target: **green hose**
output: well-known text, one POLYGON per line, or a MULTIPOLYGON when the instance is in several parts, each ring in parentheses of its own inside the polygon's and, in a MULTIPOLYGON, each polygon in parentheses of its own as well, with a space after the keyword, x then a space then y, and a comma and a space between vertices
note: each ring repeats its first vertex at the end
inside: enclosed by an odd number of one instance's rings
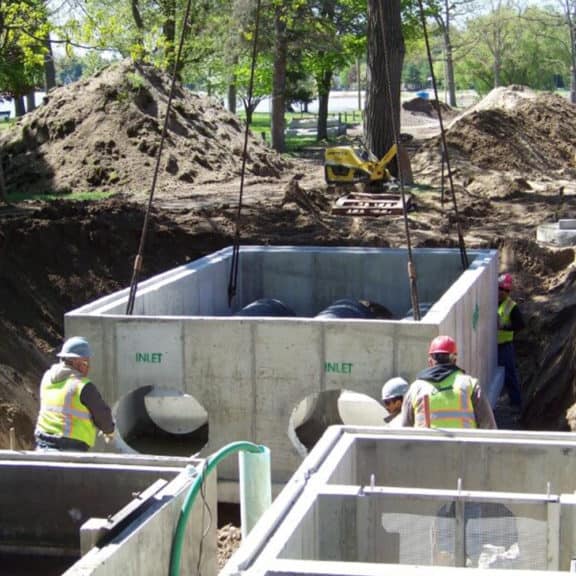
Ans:
POLYGON ((182 551, 186 527, 191 510, 205 477, 215 468, 221 460, 234 453, 243 451, 253 453, 262 453, 266 450, 264 446, 255 444, 247 441, 239 441, 226 445, 217 452, 207 458, 189 490, 181 509, 175 533, 172 544, 169 576, 179 576, 182 551))

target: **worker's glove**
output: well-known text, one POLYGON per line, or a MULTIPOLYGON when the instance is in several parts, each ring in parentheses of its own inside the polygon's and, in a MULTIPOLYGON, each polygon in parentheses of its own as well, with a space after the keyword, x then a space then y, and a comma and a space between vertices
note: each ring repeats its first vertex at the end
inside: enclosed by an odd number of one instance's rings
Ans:
POLYGON ((104 433, 103 431, 99 431, 98 435, 102 437, 105 443, 108 444, 113 440, 114 435, 113 433, 109 434, 104 433))

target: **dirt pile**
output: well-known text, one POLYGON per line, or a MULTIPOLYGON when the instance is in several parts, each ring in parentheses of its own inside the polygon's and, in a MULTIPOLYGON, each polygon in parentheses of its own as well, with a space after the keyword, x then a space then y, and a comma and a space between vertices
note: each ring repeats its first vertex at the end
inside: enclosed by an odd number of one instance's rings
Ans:
MULTIPOLYGON (((0 143, 8 191, 32 193, 107 190, 136 193, 147 193, 151 184, 170 90, 170 78, 153 67, 125 61, 110 66, 92 77, 52 91, 48 94, 44 105, 22 119, 10 130, 0 136, 0 143)), ((229 180, 240 173, 244 138, 244 127, 238 119, 213 100, 195 95, 185 88, 177 85, 173 99, 157 188, 158 192, 185 192, 191 185, 229 180)), ((247 159, 247 173, 259 176, 277 177, 288 164, 260 140, 250 135, 247 159)))
POLYGON ((442 113, 442 117, 447 119, 456 117, 458 113, 444 102, 440 102, 434 99, 433 100, 418 97, 402 103, 402 107, 405 111, 426 116, 430 118, 438 118, 438 112, 442 113))
MULTIPOLYGON (((525 371, 529 376, 526 382, 526 387, 529 391, 524 420, 528 427, 539 429, 542 422, 547 422, 546 429, 565 431, 569 429, 566 412, 576 399, 576 381, 574 377, 576 370, 576 299, 575 295, 576 271, 573 266, 565 279, 551 290, 549 297, 539 298, 528 306, 530 325, 530 332, 538 337, 537 345, 530 350, 532 356, 526 358, 525 371)), ((528 352, 527 343, 521 341, 520 348, 528 352)))
MULTIPOLYGON (((524 174, 545 175, 551 171, 571 169, 576 174, 576 165, 574 153, 576 149, 576 107, 563 97, 552 94, 538 94, 514 87, 496 89, 478 104, 454 120, 448 129, 446 135, 449 148, 456 158, 464 158, 480 168, 507 171, 513 170, 524 174)), ((437 141, 429 144, 431 148, 440 146, 437 141)))
POLYGON ((218 566, 219 570, 223 569, 226 563, 232 556, 240 546, 242 541, 241 530, 239 527, 232 524, 227 524, 218 530, 218 549, 217 554, 218 566))

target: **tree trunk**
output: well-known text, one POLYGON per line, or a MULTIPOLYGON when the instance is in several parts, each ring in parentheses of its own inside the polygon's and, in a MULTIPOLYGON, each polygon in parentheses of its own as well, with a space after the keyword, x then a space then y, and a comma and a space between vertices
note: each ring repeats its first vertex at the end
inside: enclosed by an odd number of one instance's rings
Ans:
POLYGON ((23 117, 26 112, 24 101, 24 97, 21 95, 14 97, 15 117, 23 117))
POLYGON ((44 58, 44 87, 46 92, 47 92, 56 86, 56 73, 51 42, 48 34, 45 41, 46 52, 44 58))
POLYGON ((328 114, 328 107, 331 82, 333 73, 332 70, 325 70, 322 75, 317 78, 317 85, 319 97, 318 119, 317 132, 317 139, 320 141, 328 138, 327 124, 328 114))
POLYGON ((446 0, 445 15, 445 24, 443 27, 443 37, 444 49, 446 60, 445 64, 446 78, 446 84, 448 99, 448 105, 452 107, 457 107, 454 67, 453 50, 451 40, 450 11, 449 1, 446 0))
POLYGON ((445 19, 441 26, 443 38, 444 49, 446 61, 445 62, 446 84, 448 105, 455 107, 457 106, 454 68, 453 51, 451 40, 451 8, 449 0, 445 0, 445 8, 444 6, 445 19))
POLYGON ((570 94, 570 99, 571 103, 576 104, 576 65, 575 63, 572 67, 571 72, 570 94))
POLYGON ((368 0, 368 71, 369 77, 364 130, 366 135, 366 142, 371 151, 380 158, 395 142, 400 130, 400 102, 401 74, 405 49, 401 26, 400 10, 401 0, 368 0), (393 134, 395 128, 398 134, 393 134))
POLYGON ((286 25, 282 6, 276 6, 275 11, 275 24, 274 22, 275 34, 273 83, 272 100, 271 129, 272 147, 279 152, 283 152, 285 147, 285 139, 284 135, 285 123, 284 112, 285 114, 285 96, 288 43, 286 25))
POLYGON ((26 112, 28 113, 32 111, 36 108, 35 97, 35 91, 33 88, 32 91, 26 94, 25 98, 26 102, 26 112))
POLYGON ((230 82, 228 86, 227 97, 227 103, 228 109, 231 113, 235 114, 236 112, 237 92, 236 79, 237 78, 233 77, 230 82))
POLYGON ((136 27, 136 34, 135 43, 137 47, 135 58, 136 62, 141 62, 146 54, 144 47, 144 42, 143 38, 144 34, 144 25, 140 9, 139 0, 131 0, 130 4, 131 8, 132 17, 136 27))
MULTIPOLYGON (((570 93, 570 99, 571 103, 576 104, 576 22, 574 19, 576 14, 572 14, 570 10, 570 6, 568 6, 569 23, 570 33, 571 55, 571 70, 570 93)), ((576 5, 575 7, 575 13, 576 11, 576 5)))
POLYGON ((253 103, 249 103, 246 99, 244 102, 244 108, 246 117, 246 121, 249 126, 252 124, 253 116, 254 111, 257 106, 257 103, 251 102, 253 103))
MULTIPOLYGON (((165 50, 166 70, 170 72, 174 71, 175 57, 176 29, 175 19, 176 11, 176 5, 175 0, 163 0, 162 4, 164 21, 162 27, 162 32, 165 44, 165 50)), ((179 69, 176 73, 179 74, 179 69)))
POLYGON ((362 102, 361 79, 361 70, 360 59, 356 57, 356 65, 357 87, 357 107, 359 111, 362 110, 362 102))
POLYGON ((448 104, 452 107, 457 107, 456 90, 454 69, 453 52, 451 42, 449 37, 447 37, 445 46, 446 62, 446 80, 448 99, 448 104))

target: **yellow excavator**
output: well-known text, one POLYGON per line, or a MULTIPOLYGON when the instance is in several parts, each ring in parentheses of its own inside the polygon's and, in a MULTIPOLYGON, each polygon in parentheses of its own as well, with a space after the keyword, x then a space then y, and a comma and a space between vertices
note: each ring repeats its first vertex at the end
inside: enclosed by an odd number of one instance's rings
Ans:
POLYGON ((395 181, 387 167, 397 154, 397 147, 395 143, 384 155, 380 160, 365 147, 359 148, 352 146, 341 146, 326 148, 325 153, 325 180, 330 185, 335 185, 361 183, 377 185, 384 185, 395 181))

